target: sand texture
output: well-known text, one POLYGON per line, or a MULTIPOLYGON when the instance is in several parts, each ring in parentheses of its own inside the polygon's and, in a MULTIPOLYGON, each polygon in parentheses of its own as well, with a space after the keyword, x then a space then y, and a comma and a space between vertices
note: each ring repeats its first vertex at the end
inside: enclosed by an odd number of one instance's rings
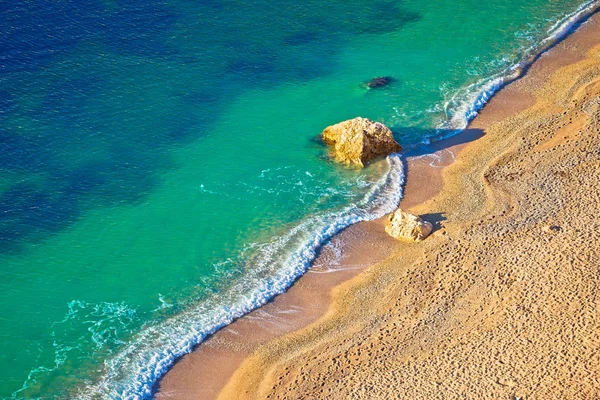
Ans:
MULTIPOLYGON (((423 204, 411 204, 409 211, 435 223, 435 232, 421 243, 397 243, 391 256, 333 290, 333 301, 326 314, 311 326, 268 341, 246 359, 219 395, 221 399, 455 399, 596 399, 600 397, 600 46, 597 14, 578 37, 572 36, 538 60, 525 77, 503 89, 469 128, 484 135, 463 147, 455 162, 443 170, 443 190, 423 204)), ((407 191, 419 181, 411 181, 410 170, 407 191)))

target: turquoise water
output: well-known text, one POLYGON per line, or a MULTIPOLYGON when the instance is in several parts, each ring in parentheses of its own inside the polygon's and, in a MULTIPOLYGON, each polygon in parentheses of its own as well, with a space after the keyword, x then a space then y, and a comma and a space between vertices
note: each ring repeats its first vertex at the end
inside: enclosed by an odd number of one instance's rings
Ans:
POLYGON ((362 171, 348 170, 328 162, 316 137, 325 126, 359 115, 387 123, 405 148, 461 128, 487 98, 543 39, 563 31, 583 0, 397 1, 292 2, 168 1, 121 2, 108 0, 77 2, 13 2, 2 5, 0 69, 0 361, 0 398, 140 398, 150 396, 154 382, 176 358, 217 328, 282 291, 305 270, 321 243, 346 225, 391 211, 399 201, 403 176, 399 157, 383 160, 362 171), (387 88, 368 90, 361 83, 375 76, 393 76, 396 80, 387 88))

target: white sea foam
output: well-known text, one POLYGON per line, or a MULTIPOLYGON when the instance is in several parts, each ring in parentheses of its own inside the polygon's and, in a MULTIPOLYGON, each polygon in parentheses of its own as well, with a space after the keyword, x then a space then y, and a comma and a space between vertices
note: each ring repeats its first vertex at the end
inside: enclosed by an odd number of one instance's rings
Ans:
POLYGON ((79 398, 143 399, 151 396, 154 385, 178 357, 188 352, 208 335, 227 325, 237 318, 264 304, 276 295, 283 292, 308 269, 321 245, 341 230, 355 223, 380 217, 394 210, 401 198, 404 177, 402 161, 398 155, 392 155, 387 158, 388 170, 381 179, 375 183, 359 202, 335 212, 311 215, 293 227, 284 235, 270 242, 254 246, 251 257, 247 261, 248 267, 243 276, 222 293, 207 300, 156 325, 146 327, 138 334, 117 354, 105 362, 106 372, 100 381, 92 382, 78 393, 79 398))
MULTIPOLYGON (((105 362, 105 372, 99 381, 91 382, 79 391, 77 397, 83 399, 107 398, 112 399, 143 399, 151 397, 153 388, 157 381, 178 358, 187 353, 207 336, 267 302, 273 297, 283 292, 308 269, 319 248, 336 233, 354 223, 379 217, 394 210, 401 198, 404 176, 402 163, 398 155, 391 155, 387 160, 390 169, 371 189, 360 202, 333 213, 312 215, 289 230, 285 235, 270 242, 253 246, 253 255, 247 262, 249 266, 241 279, 237 279, 227 290, 207 300, 156 325, 146 327, 140 332, 116 355, 105 362)), ((599 8, 600 2, 591 0, 552 26, 548 37, 525 51, 523 59, 500 73, 469 86, 454 94, 444 105, 444 109, 449 118, 440 128, 454 132, 464 129, 493 95, 503 86, 519 77, 535 58, 569 33, 573 26, 599 8)), ((270 171, 265 169, 260 176, 265 177, 270 171)))

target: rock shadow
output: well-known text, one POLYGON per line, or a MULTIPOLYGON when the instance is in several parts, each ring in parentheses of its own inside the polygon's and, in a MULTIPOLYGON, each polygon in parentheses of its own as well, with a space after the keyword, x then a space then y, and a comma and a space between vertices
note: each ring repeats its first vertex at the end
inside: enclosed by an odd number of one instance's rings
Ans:
POLYGON ((433 228, 432 233, 433 233, 443 228, 443 222, 447 220, 447 219, 444 212, 439 212, 441 213, 429 213, 420 215, 421 218, 425 221, 430 222, 433 226, 433 228))
POLYGON ((467 128, 463 130, 441 129, 426 129, 411 127, 390 127, 396 139, 403 148, 402 154, 405 158, 410 157, 417 157, 435 153, 447 149, 451 147, 468 143, 477 140, 485 135, 485 131, 481 129, 467 128), (422 138, 428 138, 426 143, 422 138))

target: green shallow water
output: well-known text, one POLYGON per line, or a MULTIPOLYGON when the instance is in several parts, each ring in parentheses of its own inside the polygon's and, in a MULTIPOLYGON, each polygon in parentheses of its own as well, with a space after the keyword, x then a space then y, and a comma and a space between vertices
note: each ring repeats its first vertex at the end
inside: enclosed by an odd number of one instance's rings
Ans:
MULTIPOLYGON (((460 127, 473 93, 463 90, 519 61, 527 48, 543 39, 555 22, 578 8, 582 0, 542 1, 355 1, 346 2, 252 2, 206 1, 196 4, 185 1, 149 2, 128 4, 112 1, 51 5, 35 2, 10 4, 1 24, 5 54, 0 63, 0 143, 4 155, 0 165, 0 372, 0 398, 67 398, 92 392, 107 398, 142 397, 166 365, 158 362, 199 338, 215 309, 215 320, 244 300, 243 290, 255 288, 282 267, 298 246, 311 241, 311 231, 293 236, 283 248, 272 247, 302 221, 320 221, 306 225, 321 231, 335 212, 359 202, 388 169, 384 160, 363 171, 348 170, 327 162, 323 147, 314 139, 325 126, 359 115, 387 123, 404 146, 416 145, 427 137, 460 127), (396 82, 385 88, 367 91, 360 83, 376 76, 393 76, 396 82), (196 331, 185 344, 177 342, 186 328, 196 331), (153 371, 139 370, 139 360, 155 367, 153 371), (146 334, 161 339, 142 346, 146 334), (270 266, 252 276, 257 264, 270 266)), ((264 286, 265 298, 275 284, 264 286)), ((297 256, 308 262, 311 252, 297 256)))

